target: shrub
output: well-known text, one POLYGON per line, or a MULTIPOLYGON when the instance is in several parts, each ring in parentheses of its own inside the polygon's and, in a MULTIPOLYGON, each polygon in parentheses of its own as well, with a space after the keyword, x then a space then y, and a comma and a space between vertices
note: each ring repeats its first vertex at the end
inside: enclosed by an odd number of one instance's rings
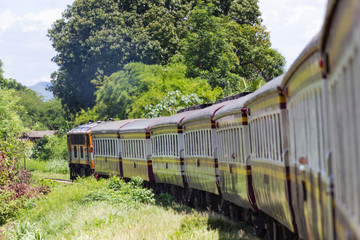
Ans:
POLYGON ((55 159, 48 162, 47 163, 45 169, 46 172, 52 172, 57 173, 68 174, 69 172, 69 166, 67 160, 55 159))
POLYGON ((49 192, 49 187, 45 186, 36 185, 34 181, 31 180, 31 175, 28 171, 22 170, 16 170, 16 162, 8 159, 4 153, 0 152, 0 225, 4 224, 8 219, 15 216, 18 209, 23 207, 27 199, 37 197, 35 196, 46 194, 49 192))

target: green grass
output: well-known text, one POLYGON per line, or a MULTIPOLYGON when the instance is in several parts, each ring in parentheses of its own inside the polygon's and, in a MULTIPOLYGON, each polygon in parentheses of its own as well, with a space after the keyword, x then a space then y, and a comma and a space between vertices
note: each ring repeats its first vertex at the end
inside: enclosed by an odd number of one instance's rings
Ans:
POLYGON ((18 218, 3 227, 5 239, 257 239, 246 233, 250 231, 245 225, 235 224, 216 214, 206 212, 200 213, 181 205, 176 204, 156 205, 153 193, 149 190, 139 187, 139 182, 125 183, 117 178, 97 181, 91 178, 77 180, 73 185, 55 184, 52 188, 52 192, 42 199, 30 200, 25 209, 21 211, 18 218))
POLYGON ((69 169, 67 161, 63 160, 41 161, 31 159, 26 161, 26 169, 31 172, 32 176, 35 178, 52 178, 65 179, 69 179, 70 175, 68 174, 69 169))

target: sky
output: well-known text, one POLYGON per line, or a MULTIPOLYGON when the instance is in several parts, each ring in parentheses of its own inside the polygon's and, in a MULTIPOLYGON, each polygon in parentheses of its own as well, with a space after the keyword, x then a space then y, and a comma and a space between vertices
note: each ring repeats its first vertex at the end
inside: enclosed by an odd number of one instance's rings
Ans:
MULTIPOLYGON (((32 86, 39 82, 44 81, 49 82, 51 73, 57 70, 57 65, 50 61, 56 54, 47 35, 47 31, 56 20, 61 18, 61 13, 66 9, 67 5, 71 5, 75 0, 0 0, 0 58, 3 63, 4 76, 7 78, 12 78, 27 86, 32 86)), ((321 28, 325 13, 327 0, 259 0, 260 10, 262 14, 263 23, 270 32, 272 47, 280 52, 286 59, 286 68, 289 68, 305 46, 321 28)))

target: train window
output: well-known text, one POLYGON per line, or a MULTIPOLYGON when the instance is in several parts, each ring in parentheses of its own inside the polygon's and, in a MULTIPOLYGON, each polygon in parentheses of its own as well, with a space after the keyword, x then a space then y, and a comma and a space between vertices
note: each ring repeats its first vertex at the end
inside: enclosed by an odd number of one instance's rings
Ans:
POLYGON ((194 138, 194 134, 192 131, 190 134, 190 147, 189 145, 190 149, 190 155, 193 156, 194 156, 194 147, 193 149, 195 142, 194 138))
POLYGON ((104 138, 103 143, 104 150, 103 155, 106 156, 107 154, 107 148, 108 146, 106 138, 105 140, 104 138))
POLYGON ((198 133, 198 155, 202 156, 207 155, 204 152, 203 137, 203 132, 205 131, 201 130, 196 132, 198 133))
POLYGON ((256 124, 256 129, 255 127, 256 135, 256 142, 257 146, 256 153, 256 157, 259 158, 261 157, 261 138, 260 134, 262 130, 261 128, 260 119, 257 119, 255 120, 256 124))
POLYGON ((112 148, 111 140, 107 139, 106 141, 107 147, 107 156, 111 156, 112 148))
POLYGON ((263 137, 264 129, 263 122, 262 118, 259 118, 258 120, 259 124, 259 128, 260 127, 258 132, 259 138, 259 149, 260 147, 259 156, 260 158, 264 158, 264 150, 263 152, 264 146, 264 141, 263 137))
POLYGON ((178 156, 178 142, 177 139, 178 141, 177 135, 173 135, 174 149, 174 156, 178 156))
POLYGON ((161 153, 160 153, 163 157, 165 154, 165 149, 164 151, 165 147, 164 136, 163 135, 159 138, 161 138, 161 153))
POLYGON ((167 155, 169 156, 173 155, 171 154, 173 145, 172 144, 172 140, 171 135, 166 135, 167 141, 168 142, 167 147, 167 155))
POLYGON ((80 157, 81 159, 84 158, 83 146, 80 146, 80 157))
POLYGON ((158 136, 157 136, 153 138, 152 139, 152 153, 155 155, 153 156, 157 156, 159 155, 158 152, 158 136))
POLYGON ((235 128, 232 129, 233 135, 232 133, 233 137, 233 152, 231 153, 235 154, 233 156, 233 161, 236 162, 238 161, 238 142, 237 129, 235 128))
POLYGON ((139 159, 140 157, 140 151, 139 144, 139 140, 133 140, 134 144, 134 157, 135 159, 139 159))
POLYGON ((185 136, 185 144, 184 155, 186 156, 190 155, 188 154, 189 152, 189 140, 188 133, 186 133, 185 136))
POLYGON ((221 133, 218 129, 217 131, 218 147, 218 160, 221 161, 222 161, 222 152, 221 154, 222 148, 222 144, 221 133))
POLYGON ((273 151, 272 149, 273 153, 273 158, 277 160, 278 162, 279 160, 279 158, 277 156, 277 146, 276 141, 277 143, 276 125, 276 117, 273 113, 272 118, 272 137, 273 145, 272 143, 273 151))
POLYGON ((202 147, 203 155, 208 156, 209 156, 208 148, 206 142, 207 144, 207 139, 208 133, 207 135, 207 130, 203 130, 205 131, 202 131, 202 147))
POLYGON ((269 115, 268 118, 269 134, 269 138, 268 136, 269 142, 269 158, 275 161, 277 160, 274 155, 274 150, 273 127, 273 115, 269 115))
POLYGON ((93 142, 93 152, 94 156, 97 155, 97 148, 96 150, 97 146, 97 140, 94 139, 93 142))
POLYGON ((163 134, 161 137, 161 146, 162 144, 161 149, 161 155, 165 155, 165 140, 163 134))
POLYGON ((282 139, 281 124, 279 113, 277 115, 278 123, 277 121, 278 127, 278 133, 279 145, 278 160, 279 158, 281 162, 283 162, 282 151, 282 139))
POLYGON ((136 140, 137 144, 137 158, 141 159, 143 158, 142 147, 142 140, 136 140))
POLYGON ((154 151, 156 151, 158 156, 162 155, 161 154, 161 138, 162 137, 158 136, 157 137, 156 145, 157 143, 156 148, 156 150, 154 151))
POLYGON ((111 146, 111 150, 110 154, 111 156, 115 156, 115 146, 114 141, 112 138, 110 141, 111 146))
POLYGON ((226 144, 225 134, 225 130, 222 130, 221 133, 222 144, 221 151, 221 156, 223 160, 224 162, 225 160, 225 149, 226 145, 225 142, 226 144))
POLYGON ((73 147, 74 151, 74 158, 77 158, 77 147, 75 146, 73 147))
POLYGON ((243 128, 241 128, 243 127, 239 128, 239 137, 240 141, 239 148, 240 146, 239 157, 240 157, 239 161, 243 163, 245 163, 244 150, 243 132, 243 128))
POLYGON ((271 159, 270 156, 270 150, 269 152, 270 148, 269 135, 269 128, 270 130, 269 123, 269 118, 270 117, 266 116, 264 118, 265 123, 264 121, 265 129, 265 139, 266 143, 265 148, 265 152, 266 158, 270 160, 271 159))

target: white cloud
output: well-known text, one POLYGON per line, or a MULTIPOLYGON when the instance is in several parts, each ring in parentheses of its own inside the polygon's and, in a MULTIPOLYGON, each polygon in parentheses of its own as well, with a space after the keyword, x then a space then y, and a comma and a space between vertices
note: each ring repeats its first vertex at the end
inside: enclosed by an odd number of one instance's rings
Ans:
POLYGON ((303 0, 299 1, 287 0, 259 0, 260 11, 262 12, 263 23, 269 31, 270 29, 272 46, 284 55, 287 61, 287 67, 291 67, 290 66, 306 45, 320 30, 323 23, 327 0, 303 0))
POLYGON ((52 23, 54 23, 56 19, 57 19, 61 18, 61 14, 63 11, 63 9, 57 8, 53 9, 47 9, 37 12, 33 13, 33 12, 25 14, 22 19, 22 27, 23 31, 27 32, 30 31, 45 31, 51 27, 52 23))
POLYGON ((19 19, 19 18, 16 14, 9 10, 5 10, 0 12, 0 33, 3 32, 4 32, 13 26, 19 19))
POLYGON ((54 8, 50 9, 46 9, 36 12, 31 12, 26 14, 22 16, 17 15, 13 12, 7 9, 0 12, 0 33, 3 33, 16 25, 20 26, 23 32, 36 31, 47 31, 56 20, 61 18, 61 13, 65 10, 60 8, 54 8))

